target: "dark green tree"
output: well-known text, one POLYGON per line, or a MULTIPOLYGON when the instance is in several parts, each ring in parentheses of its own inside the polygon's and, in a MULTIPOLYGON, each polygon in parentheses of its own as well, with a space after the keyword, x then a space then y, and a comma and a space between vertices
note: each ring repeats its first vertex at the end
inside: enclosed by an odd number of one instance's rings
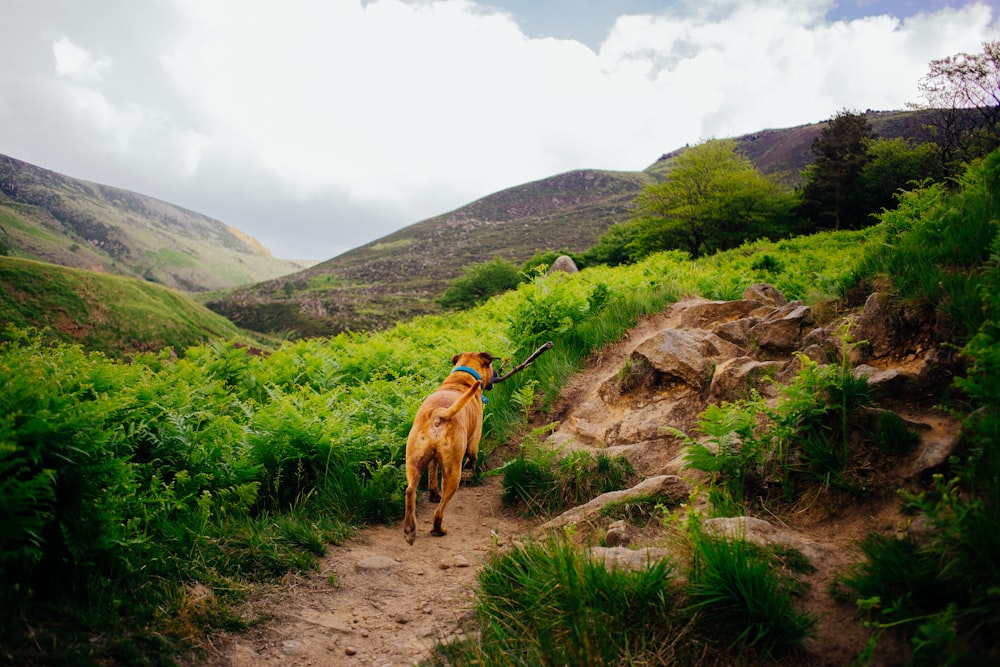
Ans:
POLYGON ((878 213, 885 209, 893 210, 897 203, 896 195, 901 190, 910 190, 927 179, 940 182, 945 175, 937 147, 930 143, 917 143, 901 138, 877 138, 867 143, 868 159, 859 176, 859 195, 862 208, 872 213, 878 213))
POLYGON ((872 211, 866 209, 858 188, 861 173, 870 158, 867 145, 874 137, 874 132, 865 115, 844 110, 837 114, 822 128, 821 133, 813 142, 811 148, 815 161, 806 169, 802 206, 804 216, 811 221, 813 229, 855 229, 871 224, 869 216, 872 211))

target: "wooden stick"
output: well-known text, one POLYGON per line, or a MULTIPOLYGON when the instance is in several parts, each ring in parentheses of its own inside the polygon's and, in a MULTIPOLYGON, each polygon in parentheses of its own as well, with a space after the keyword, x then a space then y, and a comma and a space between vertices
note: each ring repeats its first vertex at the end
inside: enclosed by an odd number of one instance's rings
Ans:
POLYGON ((498 378, 494 379, 491 384, 494 385, 511 377, 511 376, 527 367, 539 356, 544 352, 553 347, 553 343, 550 341, 542 345, 523 362, 507 373, 498 378))

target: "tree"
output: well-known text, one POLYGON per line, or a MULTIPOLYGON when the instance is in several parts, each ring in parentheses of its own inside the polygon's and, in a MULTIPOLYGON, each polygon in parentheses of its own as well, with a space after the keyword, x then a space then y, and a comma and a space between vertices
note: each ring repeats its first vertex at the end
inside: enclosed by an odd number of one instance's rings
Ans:
POLYGON ((930 128, 941 151, 942 161, 952 174, 960 173, 961 165, 972 159, 984 156, 1000 145, 1000 42, 985 42, 981 54, 962 53, 929 62, 929 71, 918 84, 926 105, 913 104, 909 106, 931 110, 933 114, 930 128))
POLYGON ((791 208, 792 196, 761 174, 745 156, 737 152, 735 140, 709 140, 683 151, 670 167, 664 182, 646 187, 635 200, 636 216, 632 221, 610 228, 587 257, 596 262, 619 263, 623 261, 635 261, 653 252, 674 249, 684 250, 694 257, 738 246, 746 240, 783 232, 791 208))
POLYGON ((896 196, 899 191, 913 189, 914 185, 929 178, 935 181, 943 180, 944 174, 937 148, 931 143, 915 143, 902 138, 878 138, 867 142, 868 159, 859 176, 859 200, 863 209, 871 213, 877 213, 885 209, 894 209, 897 203, 896 196))
POLYGON ((835 115, 823 128, 811 147, 815 162, 806 169, 802 203, 804 216, 812 221, 814 228, 821 229, 859 228, 868 224, 868 214, 858 196, 858 184, 860 175, 869 159, 868 142, 874 138, 872 127, 864 115, 844 110, 835 115))

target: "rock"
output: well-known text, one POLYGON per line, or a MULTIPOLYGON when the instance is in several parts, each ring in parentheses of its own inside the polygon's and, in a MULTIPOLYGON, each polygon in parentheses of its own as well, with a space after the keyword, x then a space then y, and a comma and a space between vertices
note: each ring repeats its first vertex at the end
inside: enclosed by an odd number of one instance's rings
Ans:
POLYGON ((373 555, 361 559, 356 563, 355 568, 360 571, 374 571, 390 569, 399 566, 400 562, 394 558, 383 555, 373 555))
POLYGON ((633 357, 642 357, 659 373, 666 378, 676 379, 699 391, 707 387, 711 380, 716 359, 741 355, 741 350, 735 345, 709 332, 702 330, 689 330, 665 329, 640 344, 633 353, 633 357))
POLYGON ((576 273, 578 272, 578 268, 572 258, 566 255, 560 255, 553 263, 547 271, 550 274, 554 272, 576 273))
POLYGON ((932 430, 921 434, 921 441, 917 455, 909 471, 910 477, 916 477, 933 470, 944 464, 955 451, 958 445, 958 437, 950 431, 943 432, 932 430))
POLYGON ((805 334, 802 338, 801 344, 803 348, 802 352, 813 361, 822 364, 834 363, 839 361, 842 350, 840 342, 829 329, 822 327, 817 327, 805 334))
POLYGON ((303 649, 303 646, 301 642, 297 640, 286 640, 282 642, 281 648, 281 652, 287 655, 296 655, 302 653, 303 649))
POLYGON ((720 363, 715 370, 709 392, 710 400, 717 401, 733 401, 747 396, 751 389, 763 389, 762 385, 769 384, 768 377, 773 378, 781 367, 780 363, 776 361, 759 361, 745 356, 725 360, 720 363))
POLYGON ((750 333, 751 328, 758 323, 758 319, 754 317, 744 317, 739 319, 717 324, 710 329, 714 334, 748 352, 752 345, 750 333))
POLYGON ((784 294, 774 286, 766 283, 756 283, 749 286, 743 293, 743 300, 748 301, 757 301, 762 304, 774 306, 782 306, 786 304, 787 300, 784 294))
POLYGON ((588 553, 593 560, 603 560, 606 568, 611 569, 639 570, 648 567, 652 564, 671 556, 670 552, 666 549, 660 548, 647 548, 635 550, 620 546, 614 547, 591 547, 588 553))
POLYGON ((751 327, 750 336, 754 343, 764 350, 771 352, 788 352, 798 349, 802 334, 802 328, 815 322, 811 310, 796 300, 774 310, 771 314, 763 318, 751 327))
POLYGON ((606 546, 610 547, 623 546, 627 546, 631 541, 631 530, 627 522, 622 519, 611 524, 608 528, 606 532, 604 541, 606 546))
POLYGON ((777 528, 768 522, 754 517, 744 516, 740 517, 724 517, 708 519, 702 523, 702 527, 707 534, 731 540, 743 540, 763 546, 776 545, 797 550, 811 561, 822 559, 830 552, 831 548, 805 539, 791 531, 777 528))
POLYGON ((909 337, 903 308, 888 295, 883 293, 873 293, 866 299, 862 314, 858 319, 852 333, 854 340, 860 343, 864 340, 864 346, 871 358, 879 358, 889 355, 898 349, 900 340, 909 337))
POLYGON ((689 497, 691 490, 690 484, 676 475, 661 475, 649 478, 629 489, 605 493, 583 505, 573 508, 554 518, 537 528, 535 532, 543 532, 553 529, 557 529, 583 521, 596 514, 604 507, 612 503, 626 501, 630 499, 654 496, 662 496, 677 503, 682 502, 689 497))
POLYGON ((352 646, 346 646, 344 650, 346 655, 351 656, 353 656, 357 654, 357 649, 352 646))
POLYGON ((681 314, 681 327, 689 329, 707 329, 718 323, 739 319, 747 316, 761 305, 760 301, 750 300, 737 300, 733 301, 718 301, 696 302, 684 308, 681 314))

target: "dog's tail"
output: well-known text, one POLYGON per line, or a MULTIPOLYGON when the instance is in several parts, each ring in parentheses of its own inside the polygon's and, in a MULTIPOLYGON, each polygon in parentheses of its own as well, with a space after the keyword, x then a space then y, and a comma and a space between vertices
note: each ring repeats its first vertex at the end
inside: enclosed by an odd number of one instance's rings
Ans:
POLYGON ((470 386, 468 390, 460 396, 454 404, 434 414, 435 420, 446 421, 451 419, 463 409, 476 395, 481 386, 478 381, 470 386))

